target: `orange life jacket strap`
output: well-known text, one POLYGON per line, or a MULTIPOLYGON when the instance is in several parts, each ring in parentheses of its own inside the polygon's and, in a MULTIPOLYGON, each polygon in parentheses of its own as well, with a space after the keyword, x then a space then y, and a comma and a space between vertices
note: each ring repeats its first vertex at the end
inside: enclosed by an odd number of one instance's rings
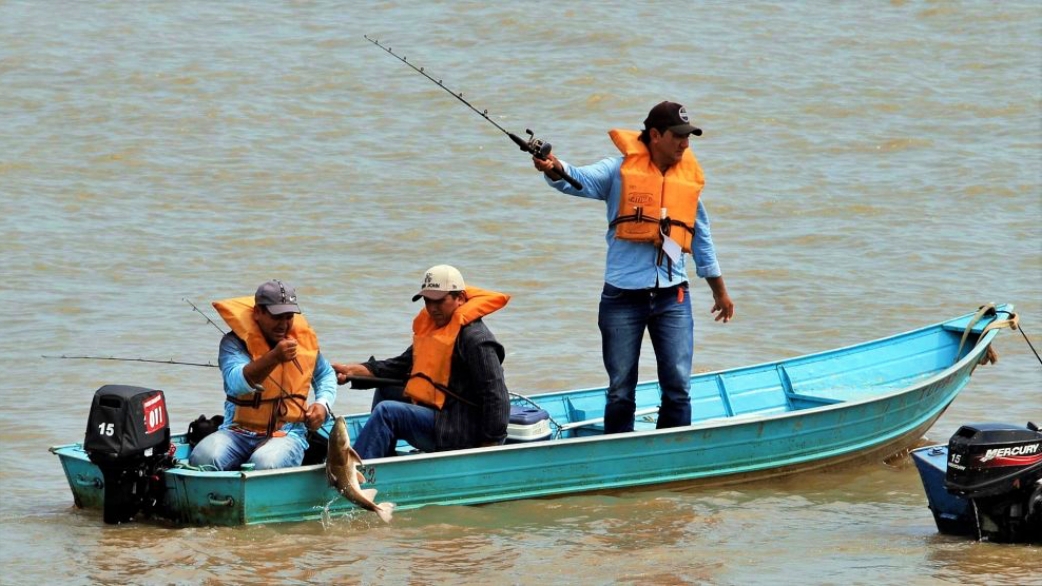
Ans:
POLYGON ((668 217, 657 220, 653 219, 649 216, 643 216, 643 208, 637 208, 635 214, 629 215, 621 215, 609 223, 609 227, 614 227, 620 224, 628 222, 637 222, 656 223, 660 225, 662 234, 669 235, 671 231, 672 226, 680 227, 693 237, 695 230, 694 226, 690 226, 682 221, 668 217))
MULTIPOLYGON (((675 226, 681 227, 693 236, 695 232, 695 228, 679 220, 672 219, 668 217, 663 220, 663 224, 664 228, 675 226)), ((669 231, 667 228, 666 232, 668 235, 669 231)))
POLYGON ((620 215, 609 223, 609 227, 614 227, 620 223, 631 222, 637 222, 658 223, 661 221, 651 216, 644 216, 644 207, 637 207, 634 214, 628 215, 620 215))
POLYGON ((284 398, 288 398, 294 400, 307 401, 307 395, 293 394, 288 393, 284 396, 263 399, 261 393, 256 392, 252 394, 250 399, 244 399, 226 394, 226 399, 230 402, 238 406, 242 406, 256 408, 260 407, 261 404, 278 402, 284 398))

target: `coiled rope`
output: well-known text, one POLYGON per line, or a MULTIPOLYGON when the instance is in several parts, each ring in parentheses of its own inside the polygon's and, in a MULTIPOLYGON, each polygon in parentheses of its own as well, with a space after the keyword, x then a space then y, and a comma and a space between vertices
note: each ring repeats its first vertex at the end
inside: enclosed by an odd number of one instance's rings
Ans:
MULTIPOLYGON (((994 302, 989 303, 981 306, 965 328, 956 356, 961 356, 961 351, 972 329, 980 319, 986 316, 996 316, 1000 313, 1008 315, 1006 319, 996 319, 983 328, 978 338, 978 344, 982 340, 987 332, 997 329, 1008 328, 1015 331, 1019 331, 1038 361, 1042 365, 1042 358, 1027 335, 1020 323, 1020 318, 1018 314, 1005 310, 996 310, 994 302)), ((978 364, 993 364, 998 362, 997 352, 989 345, 978 364)))

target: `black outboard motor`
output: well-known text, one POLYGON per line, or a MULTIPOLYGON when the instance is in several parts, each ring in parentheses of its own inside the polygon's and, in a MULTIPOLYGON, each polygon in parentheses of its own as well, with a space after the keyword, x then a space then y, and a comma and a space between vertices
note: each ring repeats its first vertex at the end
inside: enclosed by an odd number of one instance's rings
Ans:
POLYGON ((162 471, 174 465, 170 450, 170 429, 163 391, 131 386, 106 385, 96 391, 90 412, 83 446, 91 462, 98 466, 104 477, 104 522, 110 524, 129 522, 142 509, 151 514, 161 502, 164 489, 162 471))
POLYGON ((971 504, 976 521, 978 537, 1003 542, 1042 542, 1042 433, 1035 424, 1029 422, 1025 429, 1003 424, 988 423, 962 426, 949 440, 947 468, 944 485, 948 493, 967 499, 971 504))

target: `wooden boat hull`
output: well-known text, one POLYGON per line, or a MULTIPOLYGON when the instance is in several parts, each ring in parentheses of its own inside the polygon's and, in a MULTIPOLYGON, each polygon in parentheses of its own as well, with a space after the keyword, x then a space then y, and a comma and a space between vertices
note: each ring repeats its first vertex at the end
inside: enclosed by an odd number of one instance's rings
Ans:
MULTIPOLYGON (((996 317, 981 318, 960 343, 972 314, 939 324, 871 342, 788 360, 692 376, 692 411, 700 418, 688 427, 656 430, 653 422, 640 417, 634 433, 603 435, 604 388, 548 393, 531 397, 550 417, 560 436, 549 440, 439 453, 419 453, 370 460, 360 467, 369 487, 378 489, 378 502, 394 502, 400 510, 435 504, 462 505, 669 483, 714 484, 745 481, 829 466, 871 454, 889 454, 913 447, 964 387, 998 330, 983 331, 996 317)), ((307 520, 356 510, 327 485, 323 464, 266 471, 205 472, 177 467, 165 471, 164 516, 177 523, 230 525, 307 520)), ((104 479, 78 444, 51 448, 60 458, 78 507, 102 508, 104 479)), ((639 384, 637 412, 656 406, 660 397, 654 381, 639 384)), ((188 449, 182 436, 174 436, 178 459, 187 459, 188 449)), ((352 437, 363 426, 366 414, 348 418, 352 437)), ((1012 312, 1012 306, 1000 306, 999 311, 1012 312)))

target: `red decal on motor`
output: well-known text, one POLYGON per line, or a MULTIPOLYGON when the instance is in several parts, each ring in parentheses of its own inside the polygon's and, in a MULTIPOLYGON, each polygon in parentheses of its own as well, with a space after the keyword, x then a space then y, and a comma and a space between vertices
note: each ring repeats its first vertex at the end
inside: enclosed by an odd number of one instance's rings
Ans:
POLYGON ((989 463, 989 467, 1022 466, 1031 465, 1037 463, 1042 462, 1042 455, 1036 456, 1005 456, 997 457, 989 463))
POLYGON ((161 430, 167 427, 167 417, 163 393, 158 393, 143 403, 145 431, 148 435, 161 430))

